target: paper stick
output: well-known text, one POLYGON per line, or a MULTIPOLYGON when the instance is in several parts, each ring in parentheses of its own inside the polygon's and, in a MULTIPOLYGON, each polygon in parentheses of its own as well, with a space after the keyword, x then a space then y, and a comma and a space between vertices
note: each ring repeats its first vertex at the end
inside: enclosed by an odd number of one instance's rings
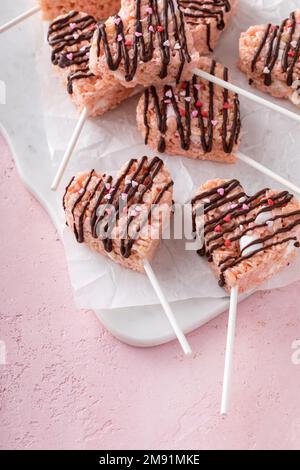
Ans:
POLYGON ((206 72, 196 68, 193 71, 194 74, 214 83, 215 84, 227 89, 231 91, 247 98, 272 110, 282 114, 300 123, 300 114, 296 114, 296 113, 289 110, 270 101, 260 97, 253 93, 247 91, 237 86, 232 84, 206 72))
POLYGON ((229 408, 230 391, 233 356, 235 333, 236 318, 237 312, 238 290, 238 286, 236 286, 231 289, 230 303, 228 323, 227 337, 225 359, 222 396, 221 407, 221 415, 227 415, 229 408))
POLYGON ((82 112, 72 135, 65 153, 58 170, 52 184, 51 188, 54 192, 57 189, 64 174, 66 168, 70 159, 75 148, 86 120, 88 116, 88 109, 85 107, 82 112))
POLYGON ((262 173, 270 177, 281 184, 285 186, 294 192, 300 195, 300 187, 292 183, 288 180, 282 177, 258 162, 239 151, 235 152, 236 157, 248 165, 256 169, 262 173))
POLYGON ((165 296, 163 292, 148 260, 144 260, 144 268, 149 280, 157 295, 163 308, 166 315, 171 325, 182 348, 185 354, 187 355, 192 353, 192 351, 187 340, 178 324, 178 323, 165 296))
POLYGON ((38 6, 36 6, 27 11, 13 19, 1 26, 0 27, 0 33, 2 33, 6 31, 20 23, 31 16, 40 11, 40 7, 38 6))

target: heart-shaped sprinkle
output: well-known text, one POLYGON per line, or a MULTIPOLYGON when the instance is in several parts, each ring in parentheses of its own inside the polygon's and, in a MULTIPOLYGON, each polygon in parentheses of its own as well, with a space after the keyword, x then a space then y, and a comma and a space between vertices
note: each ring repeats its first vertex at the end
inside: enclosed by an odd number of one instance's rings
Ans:
POLYGON ((148 29, 150 32, 154 33, 154 28, 151 24, 148 29))
POLYGON ((192 114, 192 117, 196 118, 198 115, 198 111, 197 110, 193 110, 191 114, 192 114))
POLYGON ((221 188, 218 188, 217 191, 219 195, 223 196, 225 192, 225 190, 222 186, 221 188))
POLYGON ((226 239, 225 241, 225 245, 228 249, 231 245, 231 241, 228 239, 226 239))
POLYGON ((170 47, 170 41, 169 40, 165 40, 163 43, 163 46, 168 47, 170 47))
POLYGON ((118 34, 117 39, 118 42, 121 42, 123 39, 122 35, 120 34, 118 34))
POLYGON ((222 219, 226 222, 230 222, 231 220, 231 216, 232 215, 228 214, 222 219))
POLYGON ((218 122, 217 120, 211 120, 211 123, 214 127, 217 126, 218 122))
POLYGON ((165 96, 169 97, 167 98, 172 98, 173 94, 171 89, 168 89, 165 94, 165 96))
POLYGON ((218 233, 222 232, 222 228, 220 224, 218 225, 214 228, 214 232, 218 233))
POLYGON ((114 23, 117 25, 119 25, 121 22, 121 18, 119 17, 115 17, 114 19, 114 23))
POLYGON ((132 179, 131 184, 133 188, 137 187, 139 183, 133 180, 132 179))
POLYGON ((136 37, 138 38, 142 36, 143 34, 140 32, 136 31, 135 34, 136 37))
POLYGON ((150 15, 154 14, 153 13, 153 9, 151 7, 147 7, 146 10, 146 12, 150 15))
POLYGON ((66 56, 69 61, 72 61, 74 57, 73 54, 74 53, 68 53, 66 56))
POLYGON ((242 206, 242 209, 246 211, 248 211, 250 209, 249 205, 248 205, 244 203, 242 206))
POLYGON ((70 23, 70 29, 73 30, 77 28, 77 24, 75 23, 70 23))

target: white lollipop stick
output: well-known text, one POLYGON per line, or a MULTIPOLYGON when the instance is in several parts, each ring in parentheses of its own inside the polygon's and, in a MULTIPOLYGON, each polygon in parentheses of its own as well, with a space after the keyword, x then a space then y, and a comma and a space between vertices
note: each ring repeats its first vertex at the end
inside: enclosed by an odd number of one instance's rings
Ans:
POLYGON ((225 359, 222 396, 221 407, 221 415, 227 415, 229 406, 231 379, 232 368, 235 332, 236 318, 237 312, 238 290, 238 286, 236 286, 231 289, 230 303, 228 323, 227 337, 225 359))
POLYGON ((270 177, 281 184, 284 185, 295 193, 300 194, 300 187, 292 183, 286 179, 282 177, 258 162, 239 151, 235 152, 236 157, 248 165, 256 169, 262 173, 270 177))
POLYGON ((144 268, 147 275, 151 284, 155 291, 159 299, 167 317, 171 325, 182 348, 185 354, 187 355, 192 353, 192 351, 187 340, 179 326, 177 321, 165 296, 160 286, 156 277, 148 260, 144 260, 144 268))
POLYGON ((193 71, 194 74, 199 76, 203 78, 231 91, 247 98, 272 110, 280 113, 300 123, 300 115, 290 111, 283 107, 273 103, 270 101, 260 97, 253 93, 247 91, 239 87, 221 79, 217 77, 206 72, 196 68, 193 71))
POLYGON ((86 120, 88 116, 88 108, 84 107, 73 133, 63 158, 61 162, 58 170, 52 184, 51 188, 53 191, 57 190, 60 182, 64 174, 65 170, 75 148, 86 120))
POLYGON ((13 19, 1 26, 0 27, 0 33, 2 33, 8 30, 33 15, 39 11, 40 11, 40 7, 38 6, 36 6, 27 11, 13 19))

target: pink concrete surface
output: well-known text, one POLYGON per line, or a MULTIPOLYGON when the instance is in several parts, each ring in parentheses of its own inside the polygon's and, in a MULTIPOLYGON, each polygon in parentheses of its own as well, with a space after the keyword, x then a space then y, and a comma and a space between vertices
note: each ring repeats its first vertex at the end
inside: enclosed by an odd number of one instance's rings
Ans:
POLYGON ((8 148, 0 137, 1 172, 0 179, 1 292, 0 313, 0 340, 5 341, 7 349, 7 365, 0 365, 0 449, 136 449, 180 449, 300 449, 300 424, 299 391, 300 367, 291 363, 292 342, 300 337, 299 300, 300 283, 281 290, 255 295, 243 303, 239 310, 232 398, 233 404, 230 416, 225 419, 218 415, 224 355, 226 314, 188 336, 195 355, 186 360, 176 342, 159 347, 145 350, 128 347, 112 337, 101 325, 92 311, 77 311, 74 305, 62 245, 46 213, 23 186, 18 176, 8 148))

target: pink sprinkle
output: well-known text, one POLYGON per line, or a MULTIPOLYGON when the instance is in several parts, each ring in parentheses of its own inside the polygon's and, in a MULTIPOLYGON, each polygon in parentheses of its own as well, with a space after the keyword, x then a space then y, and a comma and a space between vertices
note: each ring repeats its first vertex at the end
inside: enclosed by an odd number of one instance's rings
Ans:
POLYGON ((131 181, 132 187, 137 187, 138 185, 139 184, 135 181, 133 180, 131 181))
POLYGON ((112 186, 109 191, 110 194, 114 192, 115 190, 114 186, 113 188, 112 186))
POLYGON ((242 207, 243 210, 248 210, 251 208, 246 204, 244 203, 242 207))
POLYGON ((164 41, 163 46, 168 47, 170 47, 170 43, 169 40, 165 40, 167 41, 164 41))
POLYGON ((73 59, 73 53, 68 53, 66 56, 69 61, 72 61, 73 59))
POLYGON ((111 195, 110 194, 106 194, 104 197, 104 199, 110 200, 111 199, 111 195))
POLYGON ((134 216, 133 217, 137 216, 137 213, 134 209, 130 211, 130 216, 134 216))
POLYGON ((88 52, 85 54, 86 58, 89 58, 90 56, 90 52, 88 52))
POLYGON ((220 188, 216 191, 222 196, 223 196, 225 192, 224 188, 220 188))
POLYGON ((234 203, 233 202, 230 206, 230 209, 235 209, 238 205, 234 203))
POLYGON ((169 99, 165 99, 164 102, 166 104, 171 104, 171 100, 169 99))
POLYGON ((142 33, 141 32, 137 32, 136 30, 135 35, 137 37, 141 37, 142 35, 142 33))
POLYGON ((70 29, 72 30, 76 29, 77 25, 76 23, 70 23, 70 29))
POLYGON ((127 194, 126 193, 122 193, 121 196, 121 198, 124 202, 127 198, 127 194))
POLYGON ((191 97, 186 97, 184 98, 186 102, 190 102, 191 101, 191 97))
POLYGON ((199 91, 201 89, 201 85, 197 84, 194 84, 195 89, 197 89, 199 91))
POLYGON ((146 10, 146 12, 150 15, 153 13, 153 9, 151 7, 147 7, 146 10))
POLYGON ((211 123, 214 127, 215 126, 218 124, 218 121, 216 120, 212 120, 211 123))
POLYGON ((121 34, 118 34, 117 39, 118 42, 121 42, 123 39, 121 34))
POLYGON ((154 32, 154 28, 151 24, 148 29, 150 32, 154 32))
POLYGON ((119 25, 121 21, 121 18, 119 17, 115 17, 114 19, 114 23, 117 25, 119 25))
POLYGON ((109 183, 105 183, 105 187, 108 191, 111 187, 111 184, 109 183))
POLYGON ((79 194, 83 194, 84 190, 84 188, 82 188, 79 190, 79 194))
POLYGON ((196 118, 198 115, 198 111, 197 110, 193 110, 191 114, 192 114, 192 117, 196 118))
POLYGON ((172 96, 173 94, 171 89, 170 89, 166 91, 165 96, 169 97, 167 98, 172 98, 172 96))

